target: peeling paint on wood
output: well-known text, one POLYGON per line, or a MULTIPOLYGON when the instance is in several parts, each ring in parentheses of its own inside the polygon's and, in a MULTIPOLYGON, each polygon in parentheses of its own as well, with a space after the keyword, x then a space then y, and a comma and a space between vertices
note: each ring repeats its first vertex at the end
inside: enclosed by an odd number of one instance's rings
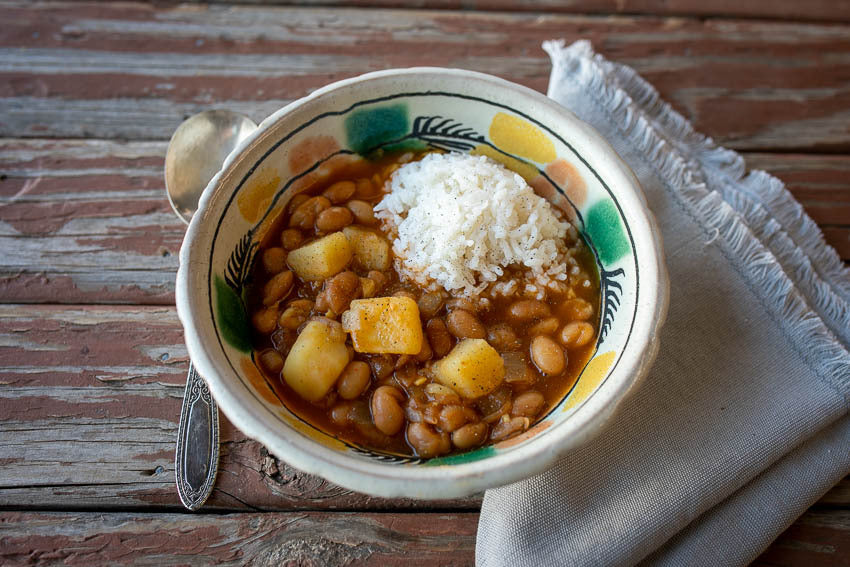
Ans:
POLYGON ((154 515, 75 513, 36 513, 0 512, 0 561, 7 564, 56 563, 76 565, 111 564, 174 565, 197 564, 242 565, 378 565, 382 566, 433 565, 469 565, 473 563, 477 513, 417 514, 384 514, 299 512, 285 513, 213 515, 161 514, 154 515))
POLYGON ((426 65, 468 68, 496 74, 543 92, 548 81, 549 63, 539 44, 546 38, 591 39, 604 55, 635 67, 702 131, 723 143, 739 149, 809 149, 850 150, 847 104, 850 86, 842 79, 850 62, 850 26, 767 21, 458 11, 337 9, 325 11, 299 7, 130 5, 10 3, 5 9, 8 23, 0 32, 0 135, 166 139, 184 117, 212 105, 227 106, 260 120, 282 105, 330 82, 377 69, 426 65))

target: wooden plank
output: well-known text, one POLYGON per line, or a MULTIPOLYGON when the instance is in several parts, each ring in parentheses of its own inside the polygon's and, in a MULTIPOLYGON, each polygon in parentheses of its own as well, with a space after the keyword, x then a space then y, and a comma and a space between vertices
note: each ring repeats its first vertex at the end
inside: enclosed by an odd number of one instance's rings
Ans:
MULTIPOLYGON (((105 303, 173 304, 174 277, 185 226, 174 216, 166 200, 162 170, 166 142, 124 142, 97 140, 42 140, 0 139, 0 250, 0 302, 105 303)), ((815 221, 826 227, 825 236, 845 260, 850 260, 850 157, 845 155, 747 154, 748 166, 766 169, 784 180, 815 221)))
POLYGON ((280 106, 334 80, 384 68, 429 65, 467 68, 497 74, 543 92, 548 81, 549 63, 539 44, 546 38, 591 39, 602 54, 635 67, 702 131, 729 146, 741 149, 785 149, 850 151, 850 84, 843 80, 850 65, 850 34, 847 26, 737 20, 583 16, 556 14, 398 10, 379 11, 351 8, 324 10, 285 7, 62 3, 10 3, 4 5, 7 23, 0 32, 0 136, 166 139, 184 116, 211 106, 232 107, 260 119, 280 106))
POLYGON ((810 567, 822 566, 839 567, 850 567, 850 510, 844 509, 813 508, 804 514, 787 530, 753 563, 753 567, 791 567, 804 565, 810 567))
POLYGON ((247 3, 269 5, 302 5, 335 7, 344 6, 383 8, 440 9, 486 11, 522 11, 585 14, 638 14, 695 17, 733 17, 786 19, 800 21, 817 21, 834 22, 850 20, 850 3, 830 0, 811 0, 803 3, 798 0, 761 0, 742 2, 735 0, 716 0, 709 2, 698 0, 449 0, 302 0, 295 1, 286 0, 214 0, 215 3, 247 3))
POLYGON ((0 263, 0 296, 3 301, 78 302, 101 303, 119 302, 172 304, 178 253, 186 227, 173 213, 165 196, 163 172, 166 142, 138 142, 128 143, 101 141, 0 140, 0 249, 4 250, 0 263))
MULTIPOLYGON (((314 512, 211 514, 154 514, 71 512, 1 512, 0 517, 0 559, 5 565, 58 564, 129 564, 162 565, 204 564, 239 565, 249 564, 328 565, 473 565, 478 514, 474 512, 400 514, 396 513, 340 513, 314 512)), ((850 515, 847 511, 815 509, 806 513, 752 564, 758 567, 798 566, 819 567, 850 566, 850 515)))
MULTIPOLYGON (((187 368, 187 358, 180 325, 174 307, 0 305, 0 507, 54 507, 60 502, 63 508, 181 508, 174 486, 174 452, 177 424, 187 368)), ((210 509, 237 510, 432 508, 453 509, 478 508, 479 497, 436 502, 382 499, 351 492, 289 467, 223 419, 221 425, 221 465, 215 492, 207 505, 210 509)))
POLYGON ((473 513, 420 514, 383 514, 295 512, 291 513, 211 515, 167 514, 145 515, 126 514, 5 512, 0 515, 0 560, 4 564, 163 565, 209 564, 226 565, 369 565, 392 566, 423 565, 473 565, 477 515, 473 513))
MULTIPOLYGON (((850 225, 850 156, 837 155, 774 154, 768 153, 749 153, 745 156, 747 168, 764 170, 781 179, 792 194, 803 206, 808 214, 818 225, 845 226, 850 225)), ((831 240, 832 245, 839 249, 838 240, 831 240)), ((844 259, 850 259, 846 254, 844 259)))

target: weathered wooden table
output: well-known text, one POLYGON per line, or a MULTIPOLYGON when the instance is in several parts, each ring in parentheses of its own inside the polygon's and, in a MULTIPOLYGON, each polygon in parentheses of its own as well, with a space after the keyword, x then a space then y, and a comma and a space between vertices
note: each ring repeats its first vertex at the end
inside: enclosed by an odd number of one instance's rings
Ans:
MULTIPOLYGON (((590 38, 605 56, 634 66, 702 131, 745 154, 749 166, 766 169, 784 180, 844 259, 850 259, 850 5, 845 1, 574 0, 512 3, 507 0, 416 0, 417 9, 405 9, 399 0, 349 0, 346 7, 301 7, 21 2, 0 2, 0 508, 0 563, 114 564, 133 561, 158 565, 195 562, 344 564, 471 564, 480 497, 441 502, 385 500, 352 493, 292 469, 223 421, 222 461, 216 490, 202 513, 183 513, 175 491, 173 462, 176 428, 187 367, 182 331, 173 306, 177 254, 185 230, 164 200, 163 159, 168 137, 184 117, 212 106, 243 111, 257 120, 325 83, 377 69, 417 65, 455 66, 490 72, 545 92, 550 65, 539 44, 546 38, 590 38)), ((850 483, 846 480, 806 513, 756 562, 760 565, 850 565, 850 483)))

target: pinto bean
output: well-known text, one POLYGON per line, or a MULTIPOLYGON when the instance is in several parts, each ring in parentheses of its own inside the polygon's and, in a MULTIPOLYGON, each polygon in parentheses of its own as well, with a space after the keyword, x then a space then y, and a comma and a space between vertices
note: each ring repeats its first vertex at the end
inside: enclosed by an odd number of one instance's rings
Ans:
POLYGON ((355 191, 354 195, 359 199, 368 199, 377 196, 378 192, 375 188, 375 184, 368 178, 360 178, 355 181, 355 191))
POLYGON ((310 195, 303 193, 299 193, 292 198, 289 202, 287 207, 290 214, 302 204, 310 198, 310 195))
POLYGON ((293 228, 289 228, 281 231, 281 243, 285 249, 290 251, 299 247, 303 241, 304 237, 300 230, 293 228))
POLYGON ((559 326, 559 320, 555 317, 548 317, 536 323, 529 328, 529 333, 531 336, 542 335, 550 335, 556 332, 559 326))
POLYGON ((335 313, 339 314, 348 309, 352 300, 357 297, 360 284, 359 278, 354 272, 348 271, 344 271, 334 276, 326 282, 324 293, 329 306, 335 313))
POLYGON ((264 270, 269 274, 277 274, 285 269, 286 265, 287 252, 282 247, 272 247, 264 250, 261 259, 264 270))
POLYGON ((477 313, 480 308, 480 304, 465 297, 461 297, 459 298, 452 298, 446 301, 446 306, 448 310, 462 309, 472 313, 477 313))
POLYGON ((418 304, 420 315, 427 319, 433 318, 442 307, 444 301, 443 294, 439 292, 426 292, 418 299, 418 304))
POLYGON ((391 356, 384 354, 374 356, 369 358, 369 364, 376 379, 378 380, 382 380, 391 374, 394 368, 394 362, 391 356))
POLYGON ((281 372, 284 362, 283 357, 275 349, 265 349, 259 356, 261 365, 271 374, 277 374, 281 372))
POLYGON ((295 330, 306 321, 309 315, 309 310, 306 310, 290 305, 281 313, 278 322, 279 326, 285 329, 295 330))
POLYGON ((357 185, 352 181, 337 181, 323 191, 322 195, 328 198, 332 203, 337 204, 345 202, 353 196, 357 185))
POLYGON ((487 340, 490 345, 500 352, 504 352, 517 350, 521 348, 521 343, 513 329, 507 324, 500 323, 487 328, 487 340))
POLYGON ((356 399, 366 390, 371 380, 371 373, 369 365, 362 361, 351 361, 343 370, 338 379, 337 384, 337 390, 341 398, 348 400, 356 399))
POLYGON ((513 417, 513 418, 501 420, 493 426, 490 437, 492 441, 500 441, 517 434, 527 429, 530 425, 530 419, 527 417, 513 417))
POLYGON ((330 412, 331 421, 338 426, 345 426, 350 423, 351 419, 352 404, 349 402, 340 402, 333 406, 330 412))
POLYGON ((404 395, 396 388, 392 386, 379 386, 372 395, 371 404, 372 419, 378 430, 387 435, 393 435, 400 431, 404 424, 405 416, 401 404, 404 400, 404 395))
POLYGON ((486 337, 486 332, 485 328, 475 315, 462 309, 457 309, 450 312, 446 318, 446 325, 450 333, 458 338, 467 338, 480 339, 486 337))
POLYGON ((275 330, 279 313, 277 306, 272 306, 256 312, 252 317, 252 323, 257 330, 258 331, 263 334, 268 334, 275 330))
POLYGON ((595 334, 593 327, 588 323, 584 321, 573 321, 564 326, 558 336, 558 338, 563 345, 568 348, 576 348, 584 346, 589 343, 595 334))
POLYGON ((347 202, 345 205, 351 212, 358 223, 369 226, 376 224, 377 222, 372 205, 365 201, 355 199, 347 202))
POLYGON ((482 422, 468 424, 459 428, 452 433, 452 442, 456 448, 463 450, 481 445, 487 437, 488 425, 482 422))
POLYGON ((468 421, 463 406, 457 405, 448 405, 441 408, 438 420, 438 424, 441 430, 448 432, 452 432, 463 426, 468 421))
POLYGON ((327 233, 334 232, 340 230, 346 226, 350 225, 353 221, 353 216, 350 210, 344 207, 335 206, 326 209, 319 213, 316 219, 315 225, 318 230, 327 233))
POLYGON ((294 279, 293 273, 287 270, 279 273, 272 277, 265 285, 263 291, 263 304, 267 307, 283 299, 291 290, 294 279))
POLYGON ((452 349, 452 338, 444 322, 438 318, 433 318, 426 325, 426 334, 431 347, 436 357, 441 358, 447 354, 452 349))
POLYGON ((327 197, 321 196, 316 196, 308 199, 298 206, 293 212, 289 220, 289 228, 296 227, 305 230, 310 230, 314 225, 317 215, 331 206, 331 202, 327 197))
POLYGON ((515 397, 511 411, 512 416, 528 417, 531 418, 536 417, 543 407, 545 403, 545 398, 541 393, 533 390, 529 390, 515 397))
POLYGON ((409 424, 407 428, 407 441, 420 457, 427 458, 433 457, 447 453, 451 450, 451 443, 448 434, 435 431, 429 424, 422 422, 415 422, 409 424))
POLYGON ((549 376, 561 374, 566 366, 567 358, 562 348, 553 340, 547 336, 543 335, 539 335, 532 340, 530 347, 530 352, 531 358, 542 374, 549 376))
POLYGON ((587 320, 593 315, 594 309, 592 305, 586 300, 579 298, 573 298, 562 303, 559 307, 559 311, 563 316, 571 321, 583 321, 587 320))
POLYGON ((538 300, 525 299, 514 302, 509 308, 508 315, 515 321, 528 321, 547 317, 551 314, 550 309, 546 304, 538 300))

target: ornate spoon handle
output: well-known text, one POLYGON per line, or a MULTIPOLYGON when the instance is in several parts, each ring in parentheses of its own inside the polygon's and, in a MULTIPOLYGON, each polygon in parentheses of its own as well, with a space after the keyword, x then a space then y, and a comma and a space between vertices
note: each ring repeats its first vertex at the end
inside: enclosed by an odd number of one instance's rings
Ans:
POLYGON ((207 499, 212 491, 217 473, 219 457, 219 433, 218 410, 205 382, 190 363, 179 423, 175 464, 177 488, 180 499, 185 507, 193 511, 201 507, 207 499))

